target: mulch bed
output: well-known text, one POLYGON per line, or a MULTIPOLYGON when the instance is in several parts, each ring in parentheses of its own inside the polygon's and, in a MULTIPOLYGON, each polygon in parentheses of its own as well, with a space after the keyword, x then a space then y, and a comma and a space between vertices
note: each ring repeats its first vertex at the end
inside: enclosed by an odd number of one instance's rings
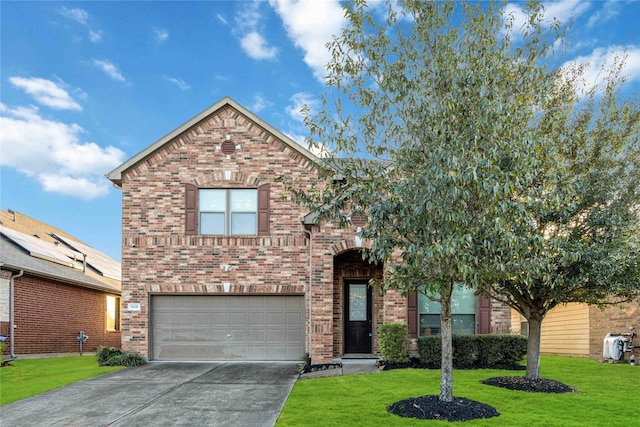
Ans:
MULTIPOLYGON (((455 397, 453 402, 444 402, 439 400, 439 396, 430 395, 402 400, 391 405, 387 408, 388 412, 402 417, 454 421, 466 421, 475 419, 496 417, 500 415, 496 409, 486 404, 465 398, 455 397)), ((504 376, 490 378, 480 382, 484 384, 514 390, 539 393, 559 393, 578 392, 575 388, 554 380, 544 378, 529 380, 522 376, 504 376)), ((409 368, 422 368, 439 369, 439 367, 433 367, 420 364, 416 358, 405 364, 378 364, 381 370, 409 368)), ((515 370, 525 369, 525 367, 509 367, 515 370)))
POLYGON ((387 408, 387 412, 404 417, 408 417, 412 418, 454 421, 465 421, 482 418, 489 418, 499 416, 499 412, 494 408, 488 405, 472 400, 464 398, 454 398, 454 402, 448 402, 440 401, 439 396, 431 395, 407 399, 394 403, 387 408))
POLYGON ((541 379, 526 379, 525 377, 509 376, 504 376, 502 377, 494 377, 480 382, 484 384, 514 390, 539 393, 563 393, 576 392, 578 390, 565 384, 551 379, 539 378, 541 379))

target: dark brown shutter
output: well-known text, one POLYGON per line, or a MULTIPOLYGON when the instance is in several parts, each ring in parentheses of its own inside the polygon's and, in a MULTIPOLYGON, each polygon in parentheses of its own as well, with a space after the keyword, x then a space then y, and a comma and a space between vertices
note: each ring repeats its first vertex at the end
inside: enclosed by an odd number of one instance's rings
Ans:
POLYGON ((198 212, 197 187, 192 184, 185 184, 185 235, 194 235, 198 234, 198 212))
POLYGON ((409 336, 412 338, 418 338, 418 292, 413 292, 408 295, 408 324, 409 336))
POLYGON ((491 300, 484 296, 478 296, 477 300, 478 310, 478 315, 477 334, 487 334, 491 333, 491 300))
POLYGON ((269 235, 270 209, 270 183, 261 185, 258 189, 258 235, 269 235))

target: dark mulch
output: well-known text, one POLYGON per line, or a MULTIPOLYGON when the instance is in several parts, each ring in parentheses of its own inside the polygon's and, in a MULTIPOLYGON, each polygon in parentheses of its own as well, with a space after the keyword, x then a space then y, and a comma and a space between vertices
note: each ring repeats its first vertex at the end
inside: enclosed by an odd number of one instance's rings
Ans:
POLYGON ((454 398, 454 402, 444 402, 439 400, 439 396, 430 395, 402 400, 391 405, 387 409, 388 412, 403 417, 407 417, 421 419, 428 419, 454 421, 465 421, 482 418, 489 418, 499 416, 499 412, 494 408, 490 406, 476 401, 463 398, 454 398))
POLYGON ((494 377, 480 382, 484 384, 514 390, 542 393, 561 393, 576 392, 576 389, 565 384, 551 379, 539 378, 541 379, 526 379, 525 377, 509 376, 505 376, 501 377, 494 377))

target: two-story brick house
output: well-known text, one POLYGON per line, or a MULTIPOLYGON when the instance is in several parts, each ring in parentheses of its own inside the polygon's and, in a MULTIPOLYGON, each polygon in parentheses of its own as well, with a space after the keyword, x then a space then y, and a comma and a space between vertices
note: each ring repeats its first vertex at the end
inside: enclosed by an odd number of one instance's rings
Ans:
MULTIPOLYGON (((230 98, 223 98, 106 175, 122 192, 123 237, 122 328, 123 350, 160 360, 300 360, 309 352, 314 363, 327 363, 349 354, 374 355, 378 353, 377 327, 383 323, 407 323, 412 334, 434 333, 439 308, 416 297, 407 299, 394 290, 383 295, 367 286, 368 279, 383 275, 383 266, 365 263, 359 252, 363 244, 357 236, 356 225, 347 230, 326 222, 315 225, 304 208, 292 203, 278 177, 285 176, 312 184, 318 178, 314 166, 320 159, 230 98)), ((461 292, 461 312, 454 314, 454 331, 458 324, 461 332, 507 332, 510 310, 461 292)))

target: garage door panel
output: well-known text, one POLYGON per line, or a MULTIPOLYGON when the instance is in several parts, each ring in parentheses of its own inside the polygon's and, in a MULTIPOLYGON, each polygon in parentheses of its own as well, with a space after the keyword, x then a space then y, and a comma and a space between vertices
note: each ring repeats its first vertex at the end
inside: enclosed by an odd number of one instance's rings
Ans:
POLYGON ((232 296, 228 295, 168 296, 152 296, 151 325, 152 359, 164 360, 300 360, 304 352, 304 299, 300 296, 232 296))

